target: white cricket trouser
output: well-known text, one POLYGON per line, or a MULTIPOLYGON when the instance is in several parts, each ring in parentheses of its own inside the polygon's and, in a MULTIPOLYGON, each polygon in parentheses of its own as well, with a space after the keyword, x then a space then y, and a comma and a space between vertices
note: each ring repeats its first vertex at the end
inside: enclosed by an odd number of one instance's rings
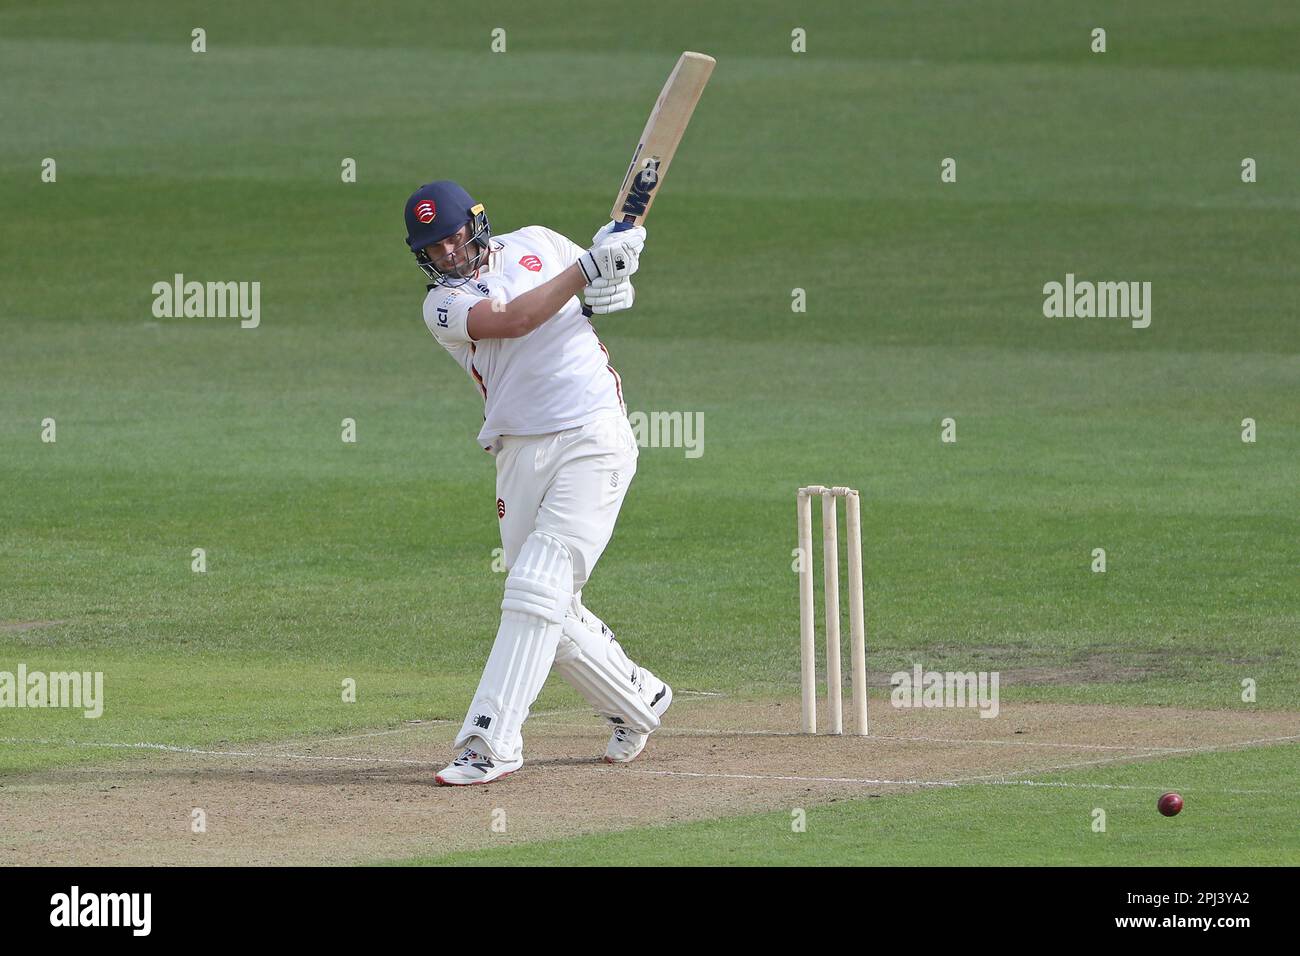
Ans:
POLYGON ((504 436, 496 458, 498 511, 505 566, 512 569, 524 541, 534 530, 546 532, 564 542, 572 555, 574 591, 579 594, 610 539, 627 489, 636 471, 639 450, 627 417, 616 414, 573 429, 541 436, 504 436))
POLYGON ((535 593, 553 596, 567 576, 564 549, 571 564, 572 598, 562 626, 547 618, 545 610, 534 616, 504 609, 501 627, 455 746, 463 746, 472 735, 481 738, 496 759, 513 760, 522 755, 521 727, 552 666, 603 714, 646 732, 659 724, 647 700, 659 687, 645 687, 654 677, 630 661, 610 632, 581 605, 580 593, 610 539, 628 486, 636 472, 639 450, 627 417, 618 413, 569 430, 538 436, 503 436, 497 456, 497 507, 505 564, 510 574, 506 588, 507 604, 530 608, 530 599, 516 602, 510 596, 535 593), (527 542, 528 565, 515 566, 527 542))

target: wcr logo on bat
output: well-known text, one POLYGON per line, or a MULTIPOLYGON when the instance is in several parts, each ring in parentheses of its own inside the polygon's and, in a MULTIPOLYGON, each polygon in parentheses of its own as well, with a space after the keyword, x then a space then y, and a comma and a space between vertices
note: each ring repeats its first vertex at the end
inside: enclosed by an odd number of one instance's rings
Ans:
POLYGON ((622 207, 622 213, 638 216, 644 213, 651 199, 651 194, 658 184, 659 179, 658 172, 660 160, 652 158, 643 161, 642 169, 634 176, 627 197, 622 207))

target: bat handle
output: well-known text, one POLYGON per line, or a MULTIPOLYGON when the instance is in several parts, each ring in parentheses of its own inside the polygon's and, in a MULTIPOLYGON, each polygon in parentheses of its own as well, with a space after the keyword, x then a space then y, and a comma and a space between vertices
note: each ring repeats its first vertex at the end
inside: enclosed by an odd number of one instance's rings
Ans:
MULTIPOLYGON (((618 232, 630 230, 634 227, 634 217, 628 216, 622 221, 615 222, 612 232, 618 232)), ((591 318, 594 314, 588 306, 582 305, 582 313, 586 318, 591 318)))

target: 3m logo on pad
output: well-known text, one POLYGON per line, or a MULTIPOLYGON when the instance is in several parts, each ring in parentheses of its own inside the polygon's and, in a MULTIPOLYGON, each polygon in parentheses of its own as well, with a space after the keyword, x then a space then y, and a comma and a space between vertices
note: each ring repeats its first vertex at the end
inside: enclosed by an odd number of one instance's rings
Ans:
POLYGON ((436 216, 436 205, 432 200, 426 199, 418 203, 415 208, 415 212, 417 220, 424 224, 432 223, 436 216))
POLYGON ((538 256, 529 254, 523 257, 519 260, 519 264, 530 271, 537 272, 541 270, 542 266, 542 262, 538 256))

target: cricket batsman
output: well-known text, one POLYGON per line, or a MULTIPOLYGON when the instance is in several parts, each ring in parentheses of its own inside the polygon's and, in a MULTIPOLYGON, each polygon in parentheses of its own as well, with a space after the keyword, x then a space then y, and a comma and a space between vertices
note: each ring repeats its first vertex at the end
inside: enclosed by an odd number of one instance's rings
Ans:
POLYGON ((405 203, 407 244, 430 282, 422 311, 429 331, 467 373, 484 400, 484 423, 476 438, 496 463, 496 510, 507 571, 498 630, 477 689, 453 746, 460 754, 435 776, 441 785, 485 784, 522 767, 522 726, 552 667, 613 727, 604 758, 613 763, 631 762, 643 749, 673 700, 670 686, 629 658, 609 628, 581 602, 581 592, 609 541, 624 497, 636 470, 639 450, 628 420, 619 377, 578 300, 579 293, 595 315, 630 309, 635 298, 632 282, 647 233, 640 227, 616 232, 612 222, 597 232, 588 251, 546 227, 531 226, 494 238, 484 207, 453 181, 437 181, 418 188, 405 203))

